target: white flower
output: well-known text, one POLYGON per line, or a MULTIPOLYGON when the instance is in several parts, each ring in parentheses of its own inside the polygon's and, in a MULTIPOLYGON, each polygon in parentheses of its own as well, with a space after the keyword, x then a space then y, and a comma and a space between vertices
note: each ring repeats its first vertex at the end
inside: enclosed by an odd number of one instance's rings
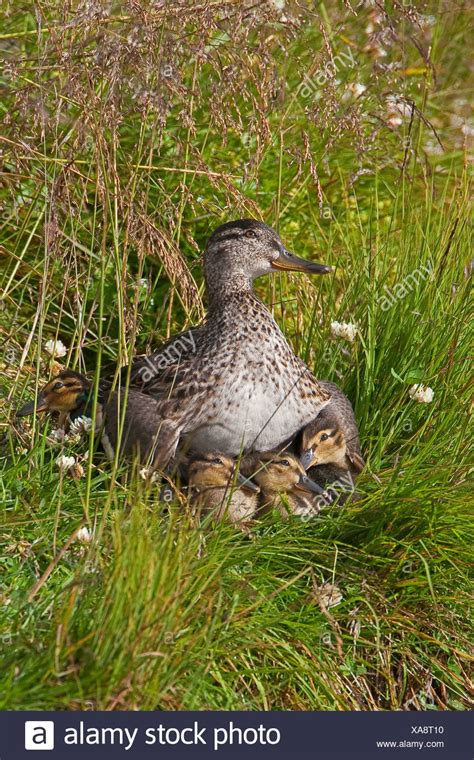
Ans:
POLYGON ((92 428, 92 419, 86 416, 78 416, 70 425, 70 435, 88 435, 92 428))
POLYGON ((92 539, 91 533, 89 531, 87 527, 82 527, 78 532, 76 538, 77 541, 81 543, 90 543, 92 539))
POLYGON ((403 122, 402 118, 400 116, 390 115, 387 119, 387 123, 391 126, 401 126, 403 122))
POLYGON ((416 384, 410 387, 408 392, 411 399, 415 400, 420 403, 431 403, 433 399, 434 395, 433 389, 422 384, 416 384))
POLYGON ((61 472, 66 472, 75 465, 76 461, 74 456, 59 455, 56 460, 56 464, 61 472))
POLYGON ((366 86, 359 82, 353 82, 355 83, 350 83, 347 88, 353 95, 357 98, 361 95, 367 90, 366 86))
POLYGON ((60 358, 65 356, 67 352, 66 346, 59 340, 51 340, 53 339, 47 341, 45 345, 45 349, 48 354, 54 358, 60 358))
POLYGON ((49 444, 53 446, 62 444, 65 439, 65 432, 63 428, 59 428, 52 430, 50 434, 49 434, 46 439, 49 444))
POLYGON ((339 337, 344 339, 352 343, 355 339, 357 334, 358 329, 356 324, 333 321, 331 324, 331 332, 334 337, 339 337))
POLYGON ((159 478, 159 474, 148 467, 143 467, 139 472, 139 476, 146 481, 150 480, 151 484, 157 482, 159 478))
POLYGON ((466 136, 470 137, 474 136, 474 127, 468 124, 464 124, 461 128, 461 132, 466 136))
POLYGON ((412 106, 407 102, 394 96, 390 96, 386 98, 387 116, 387 121, 390 126, 399 126, 403 124, 404 118, 410 118, 412 113, 412 106))
POLYGON ((366 86, 359 82, 352 82, 347 85, 342 95, 342 101, 347 102, 355 98, 359 98, 365 91, 367 89, 366 86))

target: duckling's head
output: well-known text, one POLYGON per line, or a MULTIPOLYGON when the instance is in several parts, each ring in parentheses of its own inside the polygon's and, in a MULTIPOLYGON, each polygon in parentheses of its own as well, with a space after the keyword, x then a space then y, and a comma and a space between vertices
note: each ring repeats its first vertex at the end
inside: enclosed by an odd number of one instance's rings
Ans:
POLYGON ((25 416, 33 414, 36 406, 36 412, 59 412, 65 414, 73 412, 86 402, 90 393, 90 385, 86 378, 81 374, 70 370, 64 370, 51 380, 41 389, 36 398, 36 402, 33 400, 28 402, 16 412, 17 416, 25 416))
POLYGON ((302 433, 301 442, 301 453, 300 460, 302 465, 306 470, 313 466, 325 464, 332 464, 347 468, 350 461, 356 470, 361 471, 364 466, 363 460, 357 453, 349 451, 346 438, 337 417, 324 411, 305 427, 302 433))
POLYGON ((280 454, 273 452, 269 452, 259 456, 255 473, 252 477, 258 485, 262 492, 269 494, 276 494, 286 492, 291 493, 292 491, 299 490, 311 493, 324 494, 323 489, 315 483, 307 476, 303 467, 296 457, 286 453, 280 454))
POLYGON ((236 474, 236 464, 234 460, 219 452, 208 452, 206 453, 196 454, 190 461, 188 468, 188 482, 191 487, 201 491, 211 489, 228 488, 235 479, 237 486, 243 490, 255 493, 259 491, 258 487, 239 473, 236 474))
POLYGON ((331 267, 303 259, 286 250, 278 234, 270 227, 262 222, 249 219, 241 219, 224 224, 217 228, 209 239, 204 256, 204 272, 207 285, 216 288, 225 280, 239 279, 249 287, 254 279, 265 274, 273 273, 278 270, 286 270, 322 274, 332 271, 331 267))

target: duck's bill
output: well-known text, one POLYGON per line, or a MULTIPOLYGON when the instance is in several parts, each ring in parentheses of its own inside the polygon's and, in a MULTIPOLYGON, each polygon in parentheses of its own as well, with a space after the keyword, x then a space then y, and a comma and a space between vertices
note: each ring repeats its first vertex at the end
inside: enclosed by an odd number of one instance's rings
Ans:
POLYGON ((45 399, 41 393, 40 393, 36 399, 36 402, 34 399, 28 402, 23 406, 16 412, 16 416, 27 416, 33 414, 36 408, 36 412, 42 412, 47 410, 47 403, 45 399))
POLYGON ((301 475, 299 480, 295 487, 297 489, 305 492, 318 494, 321 495, 325 493, 324 489, 322 488, 307 476, 305 475, 301 475))
POLYGON ((300 462, 303 468, 307 471, 314 463, 315 465, 314 458, 314 452, 311 448, 306 450, 301 454, 300 458, 300 462))
POLYGON ((250 493, 258 493, 260 489, 254 482, 244 476, 239 472, 237 475, 237 484, 239 488, 250 493))
POLYGON ((282 248, 279 257, 271 262, 271 266, 276 269, 282 270, 304 272, 310 274, 325 274, 329 273, 333 270, 330 266, 322 264, 316 262, 312 262, 297 256, 286 249, 282 248))

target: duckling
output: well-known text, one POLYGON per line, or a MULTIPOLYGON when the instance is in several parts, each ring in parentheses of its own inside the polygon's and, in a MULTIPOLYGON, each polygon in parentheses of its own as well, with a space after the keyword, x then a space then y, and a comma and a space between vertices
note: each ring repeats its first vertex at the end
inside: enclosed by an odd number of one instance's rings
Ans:
MULTIPOLYGON (((339 486, 352 491, 355 479, 365 466, 361 453, 358 429, 351 403, 342 391, 333 383, 321 381, 321 385, 332 394, 328 405, 302 430, 299 442, 300 460, 304 468, 318 484, 326 486, 337 482, 339 486)), ((342 502, 346 499, 341 495, 339 501, 342 502)), ((334 492, 333 486, 327 489, 334 492)))
POLYGON ((236 465, 234 460, 220 453, 214 452, 194 454, 188 465, 188 483, 194 506, 206 512, 213 512, 216 520, 225 520, 235 524, 240 523, 253 517, 256 512, 258 504, 257 497, 260 488, 236 471, 236 465))
MULTIPOLYGON (((128 394, 123 391, 106 392, 99 386, 96 411, 96 433, 100 433, 102 445, 108 457, 113 459, 118 442, 121 422, 123 417, 123 428, 120 443, 120 455, 129 459, 136 457, 142 462, 152 461, 157 439, 160 432, 160 417, 158 413, 158 402, 151 397, 133 389, 129 389, 128 394), (123 408, 126 399, 125 413, 123 408)), ((80 417, 92 417, 93 411, 94 389, 89 380, 80 373, 68 369, 62 371, 41 389, 35 400, 31 400, 17 411, 17 416, 26 416, 38 412, 59 412, 58 425, 66 430, 80 417)))
POLYGON ((252 478, 260 488, 260 509, 265 512, 275 508, 285 519, 290 514, 302 516, 319 513, 319 509, 314 500, 314 494, 320 495, 324 493, 323 489, 307 476, 303 467, 296 457, 288 453, 266 452, 266 453, 248 456, 242 460, 241 469, 245 474, 252 472, 252 478))

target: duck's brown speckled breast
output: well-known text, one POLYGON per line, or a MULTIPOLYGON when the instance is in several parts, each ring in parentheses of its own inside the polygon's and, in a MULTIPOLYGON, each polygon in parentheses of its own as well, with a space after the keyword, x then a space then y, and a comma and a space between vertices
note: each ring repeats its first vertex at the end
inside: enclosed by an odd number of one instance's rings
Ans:
POLYGON ((201 345, 199 355, 187 372, 187 387, 204 391, 193 418, 186 421, 184 429, 187 438, 197 450, 216 449, 234 456, 244 450, 264 451, 275 448, 313 418, 326 403, 327 397, 303 362, 295 356, 275 321, 265 307, 254 297, 243 310, 238 301, 228 304, 220 322, 212 322, 206 339, 201 345), (213 329, 214 324, 219 324, 219 330, 213 329))

